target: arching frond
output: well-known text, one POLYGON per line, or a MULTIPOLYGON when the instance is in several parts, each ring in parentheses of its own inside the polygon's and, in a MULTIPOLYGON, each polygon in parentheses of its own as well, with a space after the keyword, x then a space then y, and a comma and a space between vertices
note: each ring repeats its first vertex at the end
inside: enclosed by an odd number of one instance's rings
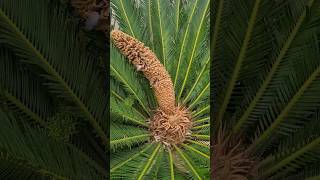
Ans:
POLYGON ((111 149, 115 151, 116 149, 121 148, 125 146, 130 148, 131 147, 136 144, 142 143, 146 141, 150 138, 150 134, 145 130, 138 128, 130 126, 125 125, 121 125, 113 123, 112 123, 110 127, 111 127, 111 131, 110 138, 111 139, 110 144, 111 149))
POLYGON ((75 177, 80 179, 85 178, 90 178, 88 179, 96 178, 100 179, 106 176, 99 174, 94 167, 86 163, 88 162, 79 152, 72 149, 66 144, 54 141, 50 139, 45 131, 37 128, 32 128, 24 122, 18 124, 17 119, 10 115, 6 114, 1 111, 0 114, 1 127, 0 136, 0 154, 1 164, 6 166, 0 166, 0 176, 2 175, 4 179, 9 177, 24 178, 27 176, 40 177, 50 177, 58 179, 67 179, 75 177), (23 133, 27 130, 28 134, 23 133))
POLYGON ((106 130, 99 124, 104 122, 107 99, 99 84, 100 79, 96 70, 95 72, 95 62, 86 55, 82 45, 77 34, 75 36, 75 25, 68 21, 65 14, 57 7, 53 8, 49 6, 49 1, 27 1, 29 2, 21 1, 17 2, 7 1, 0 1, 0 11, 1 31, 0 36, 1 42, 7 44, 16 55, 22 57, 24 63, 36 66, 42 69, 42 77, 49 81, 46 84, 54 94, 71 102, 84 118, 88 120, 105 145, 108 145, 108 139, 105 132, 106 130), (83 78, 78 78, 79 73, 83 75, 83 78))

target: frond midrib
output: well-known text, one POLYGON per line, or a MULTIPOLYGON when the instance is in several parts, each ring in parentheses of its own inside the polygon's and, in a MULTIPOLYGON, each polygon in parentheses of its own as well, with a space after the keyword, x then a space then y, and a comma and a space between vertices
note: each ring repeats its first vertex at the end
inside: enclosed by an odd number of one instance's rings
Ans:
POLYGON ((177 8, 176 17, 176 24, 175 22, 176 26, 175 33, 177 34, 179 30, 179 20, 180 10, 180 6, 181 0, 177 0, 178 2, 176 8, 177 8))
POLYGON ((200 123, 207 122, 205 121, 210 120, 210 117, 205 117, 194 121, 194 123, 199 124, 200 123))
POLYGON ((249 43, 251 38, 259 8, 260 2, 262 0, 256 0, 253 8, 245 35, 244 40, 243 40, 239 55, 237 59, 236 64, 226 91, 223 102, 220 109, 218 113, 218 124, 222 122, 223 117, 229 102, 237 80, 241 69, 242 64, 245 58, 249 43))
POLYGON ((207 63, 208 65, 210 61, 210 57, 208 57, 208 59, 203 67, 195 82, 194 82, 192 87, 190 88, 189 92, 185 98, 184 97, 183 103, 185 104, 188 99, 191 95, 196 86, 200 80, 207 66, 207 63))
POLYGON ((203 112, 210 108, 210 105, 207 105, 207 106, 203 108, 199 111, 193 111, 192 114, 193 117, 196 117, 203 112))
POLYGON ((190 136, 197 138, 197 139, 210 140, 210 136, 209 135, 197 134, 193 134, 190 136))
POLYGON ((277 170, 281 168, 297 158, 301 155, 309 151, 320 144, 320 137, 318 137, 318 138, 314 140, 308 144, 301 148, 295 152, 289 155, 289 156, 282 160, 278 163, 277 164, 272 166, 271 168, 264 171, 263 172, 261 176, 264 177, 265 177, 271 174, 277 170))
POLYGON ((174 171, 173 158, 171 150, 169 148, 168 152, 169 156, 169 162, 170 170, 170 174, 171 180, 174 180, 175 178, 174 171))
POLYGON ((210 86, 210 82, 208 82, 206 86, 204 88, 200 93, 196 99, 189 105, 189 108, 193 108, 196 104, 202 97, 210 86))
POLYGON ((216 50, 216 45, 218 40, 218 36, 220 28, 221 23, 222 15, 224 4, 224 0, 220 0, 219 2, 216 18, 214 25, 213 33, 211 43, 211 54, 210 54, 212 59, 214 59, 214 54, 216 50))
POLYGON ((130 32, 131 30, 131 34, 134 38, 135 36, 135 35, 133 31, 132 27, 127 14, 126 13, 123 3, 123 0, 120 0, 121 6, 122 9, 125 16, 125 18, 129 26, 130 32))
POLYGON ((149 137, 151 135, 149 134, 138 134, 140 135, 131 136, 118 139, 112 140, 110 142, 110 146, 112 146, 116 144, 122 143, 132 140, 141 138, 145 137, 149 137))
POLYGON ((152 48, 154 49, 154 44, 153 39, 152 35, 153 36, 152 21, 151 6, 151 0, 148 0, 148 17, 149 29, 150 33, 149 31, 151 37, 150 41, 151 41, 152 48))
POLYGON ((197 130, 207 127, 211 128, 210 127, 210 123, 207 124, 199 125, 198 125, 192 128, 192 130, 197 130))
POLYGON ((22 102, 12 94, 10 92, 6 91, 4 91, 3 94, 7 100, 13 103, 14 104, 21 110, 34 120, 38 123, 43 127, 47 128, 48 126, 46 122, 40 116, 33 112, 22 102))
POLYGON ((210 147, 204 144, 200 143, 199 142, 188 139, 186 141, 200 146, 204 147, 209 149, 210 147))
POLYGON ((166 67, 166 63, 165 50, 165 46, 163 38, 163 28, 161 18, 162 20, 160 8, 160 3, 159 1, 161 0, 157 0, 157 8, 159 20, 160 33, 161 43, 162 44, 161 47, 162 51, 163 63, 164 67, 166 67))

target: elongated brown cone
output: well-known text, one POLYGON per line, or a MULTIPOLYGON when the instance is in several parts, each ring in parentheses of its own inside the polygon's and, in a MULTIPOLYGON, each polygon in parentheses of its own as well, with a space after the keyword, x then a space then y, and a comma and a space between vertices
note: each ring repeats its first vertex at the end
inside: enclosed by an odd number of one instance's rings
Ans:
POLYGON ((172 81, 169 74, 156 56, 149 48, 144 46, 144 44, 136 39, 118 30, 113 30, 111 33, 111 37, 116 47, 120 49, 121 51, 137 69, 138 71, 142 71, 145 76, 149 81, 153 89, 159 106, 162 111, 169 115, 173 114, 175 110, 175 95, 172 81))
POLYGON ((150 120, 150 131, 155 141, 159 141, 168 146, 172 144, 177 144, 182 143, 190 132, 190 128, 192 127, 191 116, 187 109, 181 105, 175 106, 175 95, 172 81, 169 74, 154 53, 147 47, 145 47, 143 43, 132 37, 118 30, 113 30, 111 33, 111 37, 114 43, 136 68, 138 71, 142 71, 145 76, 149 81, 154 91, 159 107, 155 111, 150 120))

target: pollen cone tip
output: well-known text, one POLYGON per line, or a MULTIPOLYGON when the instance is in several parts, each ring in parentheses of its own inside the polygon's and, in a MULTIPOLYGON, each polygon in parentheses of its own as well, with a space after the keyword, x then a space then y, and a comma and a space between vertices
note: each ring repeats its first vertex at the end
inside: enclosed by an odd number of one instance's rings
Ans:
POLYGON ((117 30, 112 30, 110 34, 111 35, 111 39, 115 41, 116 40, 118 40, 119 36, 121 36, 123 33, 121 31, 117 30))

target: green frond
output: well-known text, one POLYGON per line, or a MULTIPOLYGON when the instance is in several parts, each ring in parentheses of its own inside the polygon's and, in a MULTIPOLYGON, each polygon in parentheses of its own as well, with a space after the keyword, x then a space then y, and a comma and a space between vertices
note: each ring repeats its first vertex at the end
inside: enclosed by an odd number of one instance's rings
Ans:
POLYGON ((171 150, 168 151, 169 155, 169 160, 170 172, 170 176, 171 178, 169 179, 173 180, 175 179, 174 176, 175 176, 174 173, 174 164, 171 150))
POLYGON ((210 153, 209 149, 195 144, 186 144, 184 145, 183 146, 183 152, 191 159, 192 163, 196 165, 198 172, 200 172, 200 173, 203 179, 208 179, 210 176, 210 153))
POLYGON ((208 113, 210 109, 210 105, 205 105, 204 107, 200 107, 196 110, 192 112, 192 116, 195 118, 197 118, 197 117, 202 115, 208 113))
MULTIPOLYGON (((212 2, 213 26, 211 37, 211 55, 212 61, 210 70, 213 74, 211 91, 213 104, 211 108, 201 103, 197 106, 192 104, 199 94, 192 98, 191 94, 187 101, 193 108, 194 125, 190 137, 186 142, 197 150, 203 152, 201 148, 205 148, 201 141, 208 142, 210 132, 206 126, 212 125, 214 134, 213 138, 213 153, 221 151, 240 152, 247 155, 249 165, 240 166, 235 159, 230 160, 231 166, 223 159, 220 168, 226 168, 235 169, 235 176, 239 178, 258 179, 319 179, 319 132, 320 76, 319 60, 320 54, 319 42, 320 12, 320 2, 312 0, 290 1, 233 1, 221 0, 212 2), (214 117, 207 117, 206 112, 213 110, 214 117), (236 147, 231 143, 237 143, 236 147), (243 169, 250 167, 248 171, 243 169), (224 145, 218 147, 219 143, 224 145), (208 121, 213 118, 213 122, 208 121)), ((210 163, 218 165, 213 168, 213 178, 222 170, 217 168, 220 164, 214 161, 210 163)), ((200 153, 191 148, 183 147, 188 151, 198 154, 200 153)), ((201 86, 200 80, 197 87, 201 86)))
POLYGON ((212 59, 215 59, 216 48, 218 40, 218 37, 219 31, 221 27, 222 16, 224 7, 224 0, 219 0, 221 1, 214 1, 212 6, 213 12, 214 21, 213 32, 212 30, 213 34, 211 36, 211 43, 210 41, 211 53, 212 59))
POLYGON ((101 88, 99 75, 96 70, 94 59, 87 58, 77 34, 75 36, 76 29, 75 25, 68 21, 65 14, 57 7, 50 7, 49 1, 27 1, 29 2, 21 1, 17 2, 7 1, 0 1, 0 14, 1 28, 0 38, 2 42, 10 46, 11 50, 18 56, 24 59, 22 62, 30 65, 40 67, 43 71, 41 77, 49 81, 46 84, 49 89, 59 97, 69 101, 74 104, 72 108, 77 108, 82 116, 89 121, 92 126, 105 145, 109 143, 104 129, 100 125, 104 121, 107 98, 104 94, 101 88), (79 74, 83 74, 82 78, 78 78, 79 74), (37 9, 40 11, 33 11, 37 9))
POLYGON ((192 134, 191 136, 195 138, 195 139, 204 140, 210 140, 210 136, 209 135, 197 134, 192 134))
POLYGON ((133 148, 119 152, 112 152, 111 155, 112 158, 110 164, 111 162, 111 167, 110 172, 112 173, 123 166, 127 163, 139 156, 153 146, 151 145, 153 144, 145 144, 145 145, 133 148))
POLYGON ((277 112, 277 109, 270 109, 269 112, 268 118, 263 119, 265 125, 260 125, 257 134, 258 139, 253 143, 252 147, 260 144, 259 141, 264 141, 268 135, 277 129, 277 134, 287 135, 299 129, 300 125, 305 123, 305 117, 317 108, 316 106, 312 106, 319 100, 317 90, 319 87, 319 80, 320 66, 318 59, 320 56, 320 50, 317 44, 318 40, 317 36, 311 35, 311 41, 307 45, 297 46, 301 49, 303 49, 301 53, 295 49, 288 52, 287 58, 291 58, 292 62, 298 62, 293 66, 286 64, 283 65, 279 68, 283 71, 291 69, 292 74, 287 72, 286 76, 291 80, 289 82, 281 78, 277 78, 278 86, 282 89, 277 90, 273 97, 282 100, 279 102, 285 102, 283 106, 279 106, 282 110, 277 112), (304 68, 304 72, 299 76, 294 75, 302 66, 304 68), (306 61, 303 61, 299 58, 295 59, 298 52, 301 57, 306 57, 306 61), (308 46, 313 48, 313 52, 306 50, 308 46), (284 86, 292 88, 289 89, 282 88, 284 86))
POLYGON ((111 127, 110 136, 110 148, 115 151, 116 150, 120 148, 127 147, 132 147, 133 145, 146 142, 150 137, 149 131, 132 126, 124 125, 114 124, 116 123, 111 123, 110 129, 111 127))
POLYGON ((1 161, 1 164, 5 163, 9 166, 1 166, 0 172, 6 172, 11 174, 1 174, 5 176, 2 178, 13 177, 17 177, 24 178, 23 175, 19 173, 20 168, 33 170, 28 173, 35 175, 45 177, 50 177, 60 179, 78 178, 79 179, 85 178, 90 179, 99 179, 104 178, 104 174, 99 174, 94 167, 87 163, 87 159, 83 158, 83 154, 71 148, 66 144, 54 141, 48 137, 45 131, 37 128, 32 128, 24 122, 19 122, 12 116, 1 112, 0 115, 1 126, 0 137, 1 141, 0 142, 1 159, 6 161, 1 161), (11 166, 13 162, 15 166, 11 166), (28 134, 23 133, 28 131, 28 134), (11 167, 13 169, 7 169, 11 167))
POLYGON ((113 97, 110 97, 110 105, 111 113, 114 113, 121 117, 122 117, 123 121, 128 121, 134 124, 136 124, 142 126, 146 126, 146 121, 145 117, 141 115, 142 114, 137 112, 132 106, 132 104, 125 103, 125 99, 121 102, 120 102, 113 97))
MULTIPOLYGON (((128 97, 131 95, 127 95, 125 91, 121 88, 121 86, 118 82, 113 79, 110 79, 110 96, 114 98, 119 101, 124 103, 127 98, 128 100, 127 96, 128 97)), ((147 119, 147 117, 140 112, 137 108, 132 106, 132 109, 137 113, 143 117, 145 118, 143 119, 147 119)))
POLYGON ((142 178, 143 176, 149 168, 153 161, 156 156, 155 154, 157 153, 160 147, 159 143, 155 144, 150 144, 145 148, 137 154, 133 156, 126 161, 111 169, 111 179, 125 178, 128 179, 135 179, 142 178))
MULTIPOLYGON (((190 45, 188 46, 192 47, 190 58, 187 61, 187 67, 180 91, 179 91, 177 99, 179 100, 185 87, 186 83, 188 80, 192 65, 193 65, 193 61, 195 58, 196 50, 202 49, 202 48, 206 50, 207 48, 204 47, 200 48, 200 42, 205 41, 205 43, 208 39, 206 35, 208 31, 206 30, 209 29, 205 27, 209 25, 205 22, 208 22, 208 16, 209 16, 207 12, 208 12, 210 1, 207 1, 204 7, 200 6, 199 8, 202 9, 202 13, 204 14, 197 15, 201 17, 199 25, 195 23, 195 25, 199 27, 198 28, 197 30, 192 30, 197 32, 195 34, 195 39, 193 43, 190 45)), ((200 61, 196 62, 199 63, 200 63, 200 61)), ((207 52, 209 51, 204 51, 207 52)))
POLYGON ((133 36, 133 37, 141 39, 142 37, 141 30, 139 18, 140 17, 139 12, 140 12, 135 0, 112 0, 111 3, 111 8, 113 12, 115 14, 114 18, 115 17, 120 26, 123 31, 133 36))
POLYGON ((188 17, 187 24, 185 29, 182 34, 184 34, 180 37, 182 37, 182 42, 177 45, 179 45, 178 52, 178 59, 176 69, 174 72, 175 75, 173 79, 174 87, 176 87, 177 82, 180 71, 181 61, 182 61, 182 57, 184 50, 185 47, 187 42, 186 43, 187 36, 189 32, 189 27, 190 29, 191 22, 195 13, 196 8, 198 4, 198 0, 195 2, 190 4, 189 6, 193 7, 192 8, 191 13, 188 17), (191 5, 192 4, 192 6, 191 5))
POLYGON ((190 97, 192 94, 193 96, 193 92, 196 87, 201 79, 207 76, 203 76, 206 74, 209 74, 204 71, 208 70, 208 67, 210 67, 206 65, 209 65, 210 59, 210 58, 209 56, 202 68, 200 72, 195 81, 191 87, 188 94, 183 98, 183 100, 184 98, 183 103, 186 103, 190 97))
POLYGON ((199 125, 193 127, 192 130, 196 130, 197 131, 210 127, 210 123, 205 124, 199 125))
POLYGON ((203 141, 195 140, 197 141, 188 139, 186 141, 193 144, 206 148, 209 150, 210 147, 209 146, 210 142, 208 141, 203 141))
POLYGON ((153 45, 154 49, 153 49, 157 56, 165 67, 169 60, 168 57, 170 51, 171 43, 172 39, 170 38, 171 32, 174 26, 172 20, 171 13, 166 13, 170 11, 171 11, 173 6, 172 6, 170 2, 167 2, 159 0, 150 0, 147 6, 151 8, 149 12, 148 11, 150 17, 148 17, 149 19, 150 24, 148 24, 149 28, 152 29, 152 34, 149 34, 149 36, 153 41, 153 45))
POLYGON ((151 165, 155 163, 154 162, 157 157, 157 155, 161 146, 160 142, 152 153, 146 164, 143 169, 138 178, 138 180, 141 180, 146 174, 151 165))
POLYGON ((200 100, 201 103, 201 100, 208 98, 209 94, 210 86, 210 82, 206 83, 205 85, 198 95, 194 100, 192 100, 189 106, 189 108, 194 108, 194 106, 198 105, 200 100))
POLYGON ((7 49, 9 48, 0 47, 0 77, 1 75, 0 92, 1 100, 6 103, 8 108, 24 117, 24 119, 29 119, 33 120, 37 123, 43 127, 47 127, 47 122, 42 118, 52 114, 53 109, 50 110, 49 106, 52 105, 51 99, 46 92, 47 90, 38 82, 34 80, 38 78, 29 71, 21 67, 17 62, 16 57, 7 49))
POLYGON ((318 164, 310 165, 305 166, 302 170, 298 172, 294 175, 288 177, 287 175, 287 178, 289 180, 303 179, 308 180, 316 180, 320 178, 320 174, 319 163, 318 164))
MULTIPOLYGON (((268 87, 269 84, 272 80, 274 76, 277 72, 279 66, 282 61, 295 38, 305 19, 307 10, 305 9, 301 14, 294 25, 290 31, 288 36, 284 43, 281 47, 278 53, 273 62, 272 66, 269 71, 262 83, 259 89, 256 93, 254 97, 250 98, 252 99, 250 103, 245 111, 238 121, 234 128, 235 133, 239 131, 240 129, 246 122, 249 118, 249 116, 254 109, 261 98, 268 87)), ((314 1, 311 0, 308 2, 308 6, 311 7, 314 1)))
POLYGON ((202 117, 204 118, 200 118, 194 121, 195 124, 198 124, 208 122, 210 121, 210 117, 202 117))
POLYGON ((302 128, 294 134, 281 142, 275 154, 268 157, 260 163, 259 168, 262 172, 261 173, 261 177, 266 176, 264 177, 270 176, 280 171, 279 176, 283 176, 293 172, 300 168, 307 166, 311 166, 319 161, 320 156, 319 151, 320 146, 319 139, 320 135, 318 129, 320 128, 320 124, 318 123, 319 117, 319 111, 317 111, 312 117, 308 124, 302 128))
POLYGON ((263 177, 267 177, 278 171, 286 166, 290 167, 285 170, 288 171, 293 171, 299 168, 304 166, 309 163, 314 162, 318 162, 320 157, 319 151, 320 147, 320 138, 317 138, 304 146, 300 148, 295 150, 295 151, 290 153, 289 155, 285 156, 279 160, 278 161, 278 162, 273 164, 273 167, 267 168, 269 169, 264 168, 264 172, 259 176, 263 177))
POLYGON ((196 170, 197 168, 193 165, 188 157, 183 153, 181 149, 176 146, 174 146, 175 149, 180 156, 185 162, 190 169, 191 171, 197 179, 202 179, 198 172, 196 170))
POLYGON ((193 147, 186 144, 182 144, 182 146, 200 155, 208 159, 210 159, 210 156, 209 155, 202 152, 193 147))
POLYGON ((7 174, 2 178, 22 178, 26 177, 38 179, 42 179, 49 178, 49 177, 61 180, 66 180, 67 178, 50 171, 36 167, 29 163, 11 156, 11 155, 2 150, 0 150, 0 173, 3 174, 7 174), (18 175, 17 171, 18 172, 20 173, 18 175))
POLYGON ((217 118, 218 123, 221 122, 225 112, 233 91, 240 72, 241 67, 245 58, 247 50, 252 34, 256 20, 258 11, 260 4, 261 0, 256 0, 252 9, 245 35, 243 41, 241 45, 240 51, 234 68, 233 74, 232 74, 226 90, 224 98, 223 103, 220 108, 218 114, 218 120, 217 118))

